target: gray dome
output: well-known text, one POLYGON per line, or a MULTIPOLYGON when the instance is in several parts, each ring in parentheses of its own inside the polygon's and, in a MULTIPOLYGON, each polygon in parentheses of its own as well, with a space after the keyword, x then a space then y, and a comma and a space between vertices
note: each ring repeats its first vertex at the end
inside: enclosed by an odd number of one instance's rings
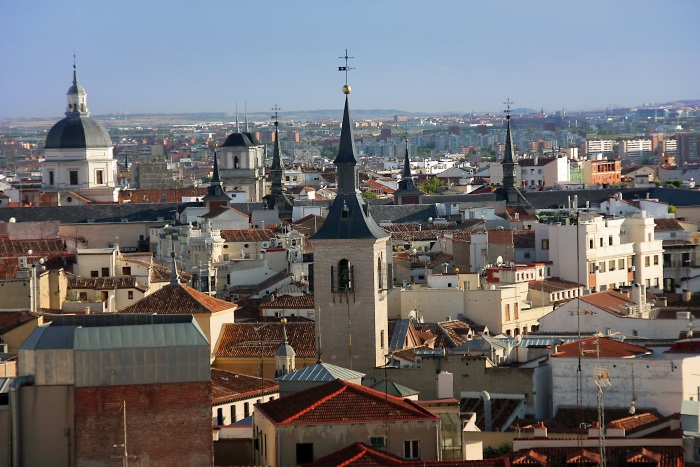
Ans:
POLYGON ((261 144, 258 140, 253 133, 247 132, 236 132, 229 135, 221 146, 222 147, 245 147, 258 146, 261 144))
POLYGON ((86 116, 74 116, 64 118, 55 124, 49 131, 46 138, 45 149, 91 148, 99 148, 112 147, 113 145, 109 134, 102 124, 86 116))
POLYGON ((86 94, 86 92, 82 85, 76 82, 76 83, 71 86, 68 91, 67 94, 86 94))
POLYGON ((292 357, 296 355, 294 350, 290 345, 286 344, 287 345, 282 345, 277 349, 276 353, 276 357, 292 357))

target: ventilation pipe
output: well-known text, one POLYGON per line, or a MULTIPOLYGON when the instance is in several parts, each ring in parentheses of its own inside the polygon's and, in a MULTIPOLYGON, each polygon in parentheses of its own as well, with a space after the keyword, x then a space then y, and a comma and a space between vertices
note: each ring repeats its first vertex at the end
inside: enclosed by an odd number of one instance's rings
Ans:
POLYGON ((482 391, 480 394, 484 402, 484 411, 485 427, 485 431, 492 431, 492 407, 491 398, 490 394, 486 391, 482 391))
POLYGON ((20 418, 19 391, 22 386, 33 385, 35 380, 33 375, 23 375, 15 378, 11 384, 9 390, 10 419, 11 437, 10 435, 11 451, 11 463, 12 467, 19 467, 23 465, 21 461, 21 429, 20 418))

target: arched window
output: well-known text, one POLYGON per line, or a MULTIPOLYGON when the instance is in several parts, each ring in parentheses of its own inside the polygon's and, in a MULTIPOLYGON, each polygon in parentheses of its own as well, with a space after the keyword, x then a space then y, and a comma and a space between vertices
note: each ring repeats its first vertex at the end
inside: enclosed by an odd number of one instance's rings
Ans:
POLYGON ((234 159, 234 169, 239 169, 240 167, 240 160, 238 156, 235 156, 234 159))
POLYGON ((379 290, 383 290, 383 286, 382 265, 382 259, 380 256, 377 260, 377 266, 378 284, 378 288, 379 290))
POLYGON ((510 304, 506 304, 505 307, 505 319, 506 321, 510 321, 510 304))
POLYGON ((519 307, 518 303, 515 303, 514 306, 514 319, 517 320, 519 319, 519 307))
POLYGON ((341 291, 346 291, 351 289, 351 282, 350 265, 348 259, 341 259, 338 265, 338 289, 341 291))

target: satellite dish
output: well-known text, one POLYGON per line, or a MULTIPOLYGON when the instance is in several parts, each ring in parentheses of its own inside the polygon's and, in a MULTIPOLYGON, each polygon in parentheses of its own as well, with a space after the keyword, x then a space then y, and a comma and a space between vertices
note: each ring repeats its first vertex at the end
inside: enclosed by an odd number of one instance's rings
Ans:
POLYGON ((9 220, 9 223, 16 223, 16 219, 13 217, 12 216, 9 220))
POLYGON ((522 341, 522 335, 519 334, 515 336, 514 341, 516 345, 519 345, 522 341))
POLYGON ((502 256, 498 256, 496 261, 497 265, 497 266, 501 266, 504 262, 502 256))

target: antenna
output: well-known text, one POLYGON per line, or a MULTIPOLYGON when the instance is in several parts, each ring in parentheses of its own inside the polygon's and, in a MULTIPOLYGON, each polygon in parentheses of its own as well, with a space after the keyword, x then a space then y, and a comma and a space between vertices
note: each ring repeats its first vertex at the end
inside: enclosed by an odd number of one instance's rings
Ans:
POLYGON ((594 381, 597 387, 597 399, 599 438, 599 450, 601 467, 605 467, 606 463, 605 442, 605 427, 604 404, 604 396, 603 391, 611 386, 609 370, 605 367, 601 366, 600 359, 600 341, 601 337, 598 331, 598 316, 596 311, 596 336, 594 342, 596 346, 596 366, 593 372, 594 381))

